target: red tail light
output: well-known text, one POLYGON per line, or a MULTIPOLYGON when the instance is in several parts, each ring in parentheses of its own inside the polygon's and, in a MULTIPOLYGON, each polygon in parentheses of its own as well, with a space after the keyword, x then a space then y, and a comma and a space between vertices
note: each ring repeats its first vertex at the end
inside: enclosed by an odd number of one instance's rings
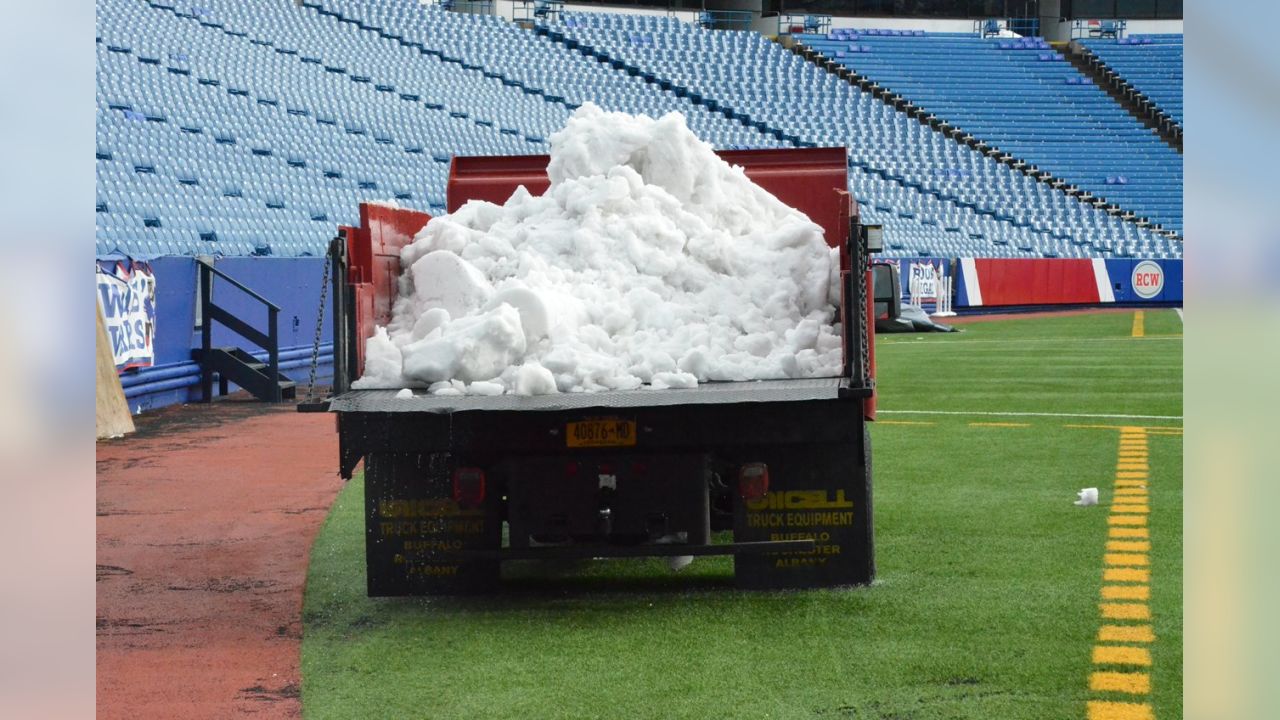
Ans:
POLYGON ((757 462, 744 464, 739 470, 738 477, 739 494, 745 500, 757 500, 762 498, 767 494, 769 486, 769 472, 766 463, 757 462))
POLYGON ((479 468, 457 468, 452 475, 453 489, 453 498, 460 505, 464 507, 476 507, 484 502, 486 491, 485 472, 479 468))

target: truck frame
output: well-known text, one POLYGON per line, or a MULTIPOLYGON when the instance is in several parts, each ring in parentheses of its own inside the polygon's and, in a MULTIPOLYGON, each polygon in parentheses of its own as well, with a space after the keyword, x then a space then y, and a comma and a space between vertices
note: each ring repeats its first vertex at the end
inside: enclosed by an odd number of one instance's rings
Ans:
MULTIPOLYGON (((867 422, 875 417, 874 304, 867 237, 847 188, 844 148, 720 152, 722 158, 743 168, 749 178, 822 226, 828 245, 839 248, 844 367, 840 377, 703 384, 694 389, 616 391, 535 396, 395 396, 396 390, 350 390, 362 370, 366 338, 390 319, 400 273, 400 251, 431 216, 383 205, 362 204, 360 227, 342 227, 330 248, 333 290, 334 391, 322 406, 337 415, 341 476, 349 479, 364 461, 367 584, 369 596, 486 592, 501 588, 501 564, 507 560, 665 556, 733 555, 735 584, 753 590, 868 584, 874 577, 871 450, 867 422)), ((446 197, 450 213, 472 198, 503 203, 520 184, 536 195, 548 187, 545 156, 454 158, 446 197)))

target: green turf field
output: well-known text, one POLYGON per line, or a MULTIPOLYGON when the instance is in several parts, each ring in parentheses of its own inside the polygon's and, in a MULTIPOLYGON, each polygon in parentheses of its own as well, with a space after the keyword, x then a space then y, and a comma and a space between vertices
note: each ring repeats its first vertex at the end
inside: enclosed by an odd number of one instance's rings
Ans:
POLYGON ((878 343, 881 422, 873 426, 877 583, 862 589, 747 594, 730 588, 730 559, 702 559, 677 576, 655 561, 614 561, 546 568, 540 577, 516 566, 510 594, 492 598, 369 599, 364 596, 362 486, 357 478, 341 493, 313 549, 304 609, 303 706, 307 718, 971 718, 983 720, 1085 718, 1087 700, 1150 701, 1157 719, 1182 717, 1182 420, 1182 325, 1173 310, 1146 311, 1142 338, 1134 338, 1133 313, 976 323, 957 334, 882 337, 878 343), (1121 426, 1180 429, 1150 431, 1150 608, 1154 630, 1149 696, 1090 689, 1092 655, 1101 623, 1099 602, 1121 426), (1089 509, 1072 506, 1078 488, 1099 486, 1102 504, 1089 509), (1168 416, 1173 419, 982 414, 976 413, 1055 413, 1168 416))

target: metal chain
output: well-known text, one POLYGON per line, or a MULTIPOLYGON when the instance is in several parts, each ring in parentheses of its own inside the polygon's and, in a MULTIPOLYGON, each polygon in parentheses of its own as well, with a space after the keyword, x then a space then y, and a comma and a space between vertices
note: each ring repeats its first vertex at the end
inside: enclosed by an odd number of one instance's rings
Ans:
POLYGON ((306 395, 306 402, 314 401, 314 390, 318 364, 319 353, 322 336, 327 292, 330 282, 330 275, 332 256, 332 252, 326 252, 321 279, 321 289, 313 345, 313 350, 310 365, 309 377, 306 395))
MULTIPOLYGON (((868 256, 864 242, 861 237, 853 244, 857 249, 857 254, 855 267, 861 275, 857 282, 858 292, 858 312, 865 316, 867 305, 867 290, 866 273, 868 269, 868 256)), ((865 317, 857 324, 863 328, 858 338, 862 372, 862 382, 864 387, 870 387, 871 375, 868 341, 872 328, 866 326, 867 321, 865 317)))

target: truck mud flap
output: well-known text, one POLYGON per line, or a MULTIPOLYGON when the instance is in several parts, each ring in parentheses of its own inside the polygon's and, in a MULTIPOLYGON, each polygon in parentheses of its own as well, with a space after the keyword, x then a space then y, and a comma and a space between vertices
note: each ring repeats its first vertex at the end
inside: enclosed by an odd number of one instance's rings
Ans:
POLYGON ((498 560, 460 556, 463 552, 496 550, 501 545, 501 522, 498 499, 491 495, 474 507, 461 506, 453 497, 453 458, 447 453, 368 453, 365 462, 366 555, 368 596, 391 596, 480 593, 496 590, 500 577, 498 560))
POLYGON ((868 584, 874 579, 875 570, 873 549, 869 434, 863 431, 861 442, 763 448, 757 459, 769 467, 769 489, 763 497, 750 500, 734 498, 734 539, 741 542, 812 539, 814 543, 812 550, 740 555, 735 556, 735 583, 743 589, 784 589, 829 587, 868 584))

